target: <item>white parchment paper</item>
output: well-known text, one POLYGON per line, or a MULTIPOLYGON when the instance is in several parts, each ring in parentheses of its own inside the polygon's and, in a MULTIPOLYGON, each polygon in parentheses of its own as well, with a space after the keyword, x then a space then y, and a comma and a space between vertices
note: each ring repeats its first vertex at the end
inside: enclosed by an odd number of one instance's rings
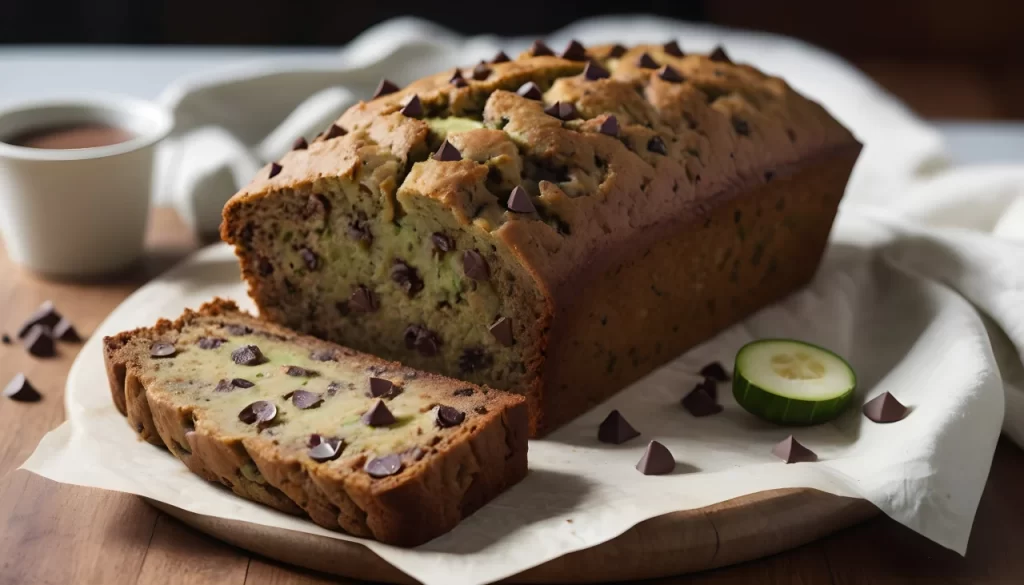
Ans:
MULTIPOLYGON (((968 232, 912 229, 862 208, 841 214, 825 262, 811 286, 778 305, 770 307, 662 368, 544 440, 530 442, 530 476, 447 534, 412 551, 364 541, 377 554, 423 583, 476 585, 509 576, 558 556, 609 540, 642 520, 673 511, 701 507, 749 493, 776 488, 802 486, 868 499, 890 516, 947 547, 963 552, 990 465, 1003 414, 1002 384, 992 344, 981 316, 964 295, 977 300, 977 292, 1011 302, 1024 288, 1021 248, 968 232), (855 406, 834 423, 794 431, 798 438, 821 456, 819 463, 785 465, 770 454, 771 446, 791 431, 755 419, 735 404, 728 390, 720 392, 726 410, 718 416, 694 419, 677 402, 699 380, 693 373, 711 359, 730 364, 737 348, 751 339, 770 336, 795 337, 818 343, 847 357, 858 373, 860 385, 855 406), (862 417, 858 408, 867 398, 889 390, 912 409, 900 423, 879 426, 862 417), (611 408, 618 408, 644 435, 617 448, 597 443, 596 426, 611 408), (674 475, 645 477, 633 468, 650 438, 665 443, 680 462, 674 475), (984 282, 955 267, 964 262, 1004 271, 996 281, 984 282)), ((138 440, 111 402, 101 356, 101 336, 152 323, 157 317, 172 317, 219 294, 248 305, 233 255, 225 245, 205 249, 169 273, 140 289, 116 309, 87 343, 70 372, 66 396, 68 421, 45 437, 24 468, 57 481, 139 494, 197 513, 345 539, 350 538, 244 500, 191 474, 168 453, 138 440)))

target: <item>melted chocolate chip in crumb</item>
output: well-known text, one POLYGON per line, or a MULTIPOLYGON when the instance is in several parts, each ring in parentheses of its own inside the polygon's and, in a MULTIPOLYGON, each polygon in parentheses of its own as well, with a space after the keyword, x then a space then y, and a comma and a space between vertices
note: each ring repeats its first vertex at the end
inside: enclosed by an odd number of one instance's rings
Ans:
POLYGON ((438 353, 441 342, 437 334, 422 326, 418 325, 410 325, 406 330, 404 334, 404 340, 405 344, 408 349, 416 349, 422 356, 431 357, 438 353))
POLYGON ((299 366, 289 365, 283 368, 284 373, 289 376, 296 377, 312 377, 317 376, 317 372, 299 366))
POLYGON ((166 342, 155 342, 151 345, 150 352, 151 357, 156 358, 165 358, 174 356, 176 353, 176 349, 173 344, 166 342))
POLYGON ((238 417, 240 421, 246 424, 251 424, 258 423, 261 425, 273 421, 277 415, 277 408, 273 403, 266 401, 257 401, 250 404, 240 411, 238 417))
POLYGON ((439 232, 436 232, 431 235, 431 241, 436 252, 441 253, 447 253, 455 248, 455 244, 451 237, 448 236, 439 232))
POLYGON ((483 415, 487 414, 488 412, 485 406, 478 406, 474 408, 474 412, 478 414, 483 415))
POLYGON ((366 287, 359 284, 349 297, 348 306, 354 311, 364 313, 371 313, 377 311, 379 307, 379 303, 375 294, 366 287))
POLYGON ((233 362, 239 365, 250 366, 258 365, 264 362, 265 358, 258 346, 254 345, 245 345, 234 350, 231 355, 233 362))
POLYGON ((648 151, 663 155, 667 155, 667 148, 663 140, 658 136, 654 136, 648 141, 647 146, 648 151))
POLYGON ((407 295, 411 298, 413 297, 424 288, 424 284, 415 268, 409 265, 400 259, 396 259, 392 267, 390 276, 393 281, 406 291, 407 295))
POLYGON ((469 250, 463 253, 462 259, 464 271, 467 277, 477 281, 487 281, 490 277, 489 265, 481 254, 475 250, 469 250))
POLYGON ((321 349, 319 350, 315 350, 310 353, 310 359, 321 362, 334 361, 336 360, 335 354, 333 350, 325 349, 321 349))
POLYGON ((253 331, 250 327, 242 325, 234 324, 228 324, 225 328, 230 335, 234 335, 238 336, 251 334, 253 331))
POLYGON ((490 368, 493 364, 493 358, 489 355, 481 348, 466 348, 460 356, 458 361, 460 373, 471 373, 481 371, 490 368))
POLYGON ((301 248, 299 252, 306 266, 310 271, 314 271, 318 269, 320 263, 318 255, 308 248, 301 248))
POLYGON ((503 346, 508 347, 512 346, 514 342, 512 326, 512 320, 506 317, 501 317, 496 322, 489 326, 489 331, 503 346))
POLYGON ((227 340, 223 338, 213 337, 202 337, 198 340, 197 345, 201 348, 199 349, 210 350, 218 348, 227 340))
POLYGON ((443 405, 438 407, 436 421, 437 425, 442 428, 448 428, 457 426, 463 422, 465 418, 465 413, 458 410, 452 407, 443 405))
POLYGON ((454 396, 466 397, 474 394, 474 390, 471 388, 462 388, 464 389, 459 389, 453 392, 454 396))

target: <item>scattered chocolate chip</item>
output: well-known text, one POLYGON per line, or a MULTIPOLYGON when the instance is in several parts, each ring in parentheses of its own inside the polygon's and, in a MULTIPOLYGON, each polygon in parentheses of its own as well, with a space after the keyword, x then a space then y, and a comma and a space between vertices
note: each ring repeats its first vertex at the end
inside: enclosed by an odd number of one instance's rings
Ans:
POLYGON ((234 335, 238 336, 252 334, 252 328, 244 325, 232 324, 228 324, 225 328, 230 335, 234 335))
POLYGON ((583 71, 584 78, 593 81, 610 77, 609 71, 594 61, 589 61, 583 71))
POLYGON ((572 103, 564 102, 559 101, 544 109, 544 112, 549 115, 557 118, 563 121, 571 120, 577 117, 578 113, 575 107, 572 103))
POLYGON ((674 457, 666 447, 657 441, 650 441, 643 455, 637 464, 636 469, 645 475, 661 475, 671 473, 674 469, 676 464, 674 457))
POLYGON ((332 123, 329 127, 324 134, 324 140, 329 140, 340 137, 344 136, 348 133, 344 128, 336 124, 332 123))
POLYGON ((292 392, 290 397, 293 405, 302 410, 318 407, 323 401, 323 397, 319 394, 300 389, 292 392))
POLYGON ((686 80, 681 73, 669 65, 665 65, 659 70, 658 75, 659 78, 667 82, 674 83, 680 83, 686 80))
POLYGON ((721 46, 717 46, 712 52, 709 56, 710 60, 715 62, 732 63, 732 61, 725 51, 721 46))
POLYGON ((489 331, 503 346, 508 347, 512 346, 514 342, 512 324, 511 319, 506 317, 500 317, 496 322, 489 326, 489 331))
POLYGON ((319 258, 317 254, 308 248, 301 248, 298 252, 309 271, 315 271, 319 266, 319 258))
POLYGON ((729 375, 720 362, 715 361, 708 364, 701 368, 699 372, 702 376, 721 382, 727 381, 730 379, 729 375))
POLYGON ((62 318, 54 327, 52 331, 52 335, 54 338, 62 341, 76 343, 81 341, 81 338, 72 323, 67 318, 62 318))
POLYGON ((155 342, 151 345, 150 352, 151 357, 156 358, 162 358, 171 357, 176 354, 176 349, 173 344, 166 342, 155 342))
POLYGON ((8 382, 3 391, 3 396, 16 401, 25 402, 32 402, 39 401, 41 397, 40 393, 32 386, 23 373, 18 373, 8 382))
POLYGON ((542 100, 542 93, 538 85, 531 81, 523 84, 517 91, 517 95, 530 100, 542 100))
POLYGON ((662 138, 658 136, 654 136, 648 141, 647 146, 648 151, 663 155, 667 155, 667 148, 662 138))
POLYGON ((231 355, 233 362, 238 365, 253 366, 258 365, 264 362, 265 358, 257 345, 245 345, 234 350, 231 355))
POLYGON ((24 321, 17 332, 16 336, 20 339, 26 337, 33 326, 40 325, 49 328, 54 328, 62 318, 61 314, 57 312, 52 301, 45 301, 24 321))
POLYGON ((455 246, 454 241, 448 236, 439 232, 436 232, 431 235, 431 241, 435 251, 442 254, 453 250, 455 246))
POLYGON ((398 86, 386 79, 382 79, 379 84, 374 93, 372 99, 398 92, 400 88, 398 86))
POLYGON ((470 396, 474 394, 473 388, 462 388, 464 389, 459 389, 453 392, 453 396, 465 397, 470 396))
POLYGON ((737 134, 743 136, 749 136, 750 132, 749 125, 746 121, 734 117, 731 121, 734 129, 737 134))
POLYGON ((268 401, 257 401, 250 404, 240 411, 238 415, 239 420, 246 424, 251 424, 258 423, 262 425, 275 419, 277 415, 277 407, 272 403, 268 401))
POLYGON ((673 40, 668 42, 663 45, 663 50, 668 54, 675 57, 683 57, 684 53, 681 48, 677 41, 673 40))
POLYGON ((325 437, 318 434, 313 434, 308 441, 310 448, 308 454, 315 462, 325 462, 337 459, 343 451, 342 447, 344 444, 340 438, 334 437, 325 437))
POLYGON ((492 70, 484 61, 480 61, 474 68, 472 74, 472 78, 479 81, 486 80, 491 74, 492 70))
POLYGON ((639 57, 637 64, 640 68, 651 69, 657 69, 659 66, 657 62, 646 52, 639 57))
POLYGON ((394 390, 394 384, 389 380, 377 377, 370 377, 369 382, 371 397, 380 398, 388 396, 394 390))
POLYGON ((393 265, 390 273, 391 279, 406 291, 407 295, 411 298, 424 288, 424 284, 416 269, 397 258, 393 265))
POLYGON ((318 375, 318 372, 299 366, 289 365, 283 367, 283 370, 286 375, 294 377, 314 377, 318 375))
POLYGON ((621 444, 640 435, 620 413, 618 410, 612 410, 600 424, 598 432, 598 439, 600 442, 613 444, 621 444))
POLYGON ((378 399, 373 406, 363 415, 361 419, 363 423, 369 426, 376 427, 387 426, 395 423, 396 419, 387 407, 383 400, 378 399))
POLYGON ((328 397, 333 397, 341 388, 340 382, 333 381, 328 384, 326 393, 328 397))
POLYGON ((358 242, 362 242, 368 245, 373 243, 373 237, 367 222, 358 219, 354 219, 348 224, 346 232, 349 238, 358 242))
POLYGON ((536 209, 527 191, 521 186, 516 186, 512 191, 507 203, 508 210, 518 213, 535 213, 536 209))
POLYGON ((561 58, 574 61, 583 61, 587 59, 586 50, 584 46, 574 39, 569 42, 561 55, 561 58))
POLYGON ((801 444, 791 435, 774 446, 772 450, 772 454, 781 459, 787 464, 801 462, 812 462, 817 461, 817 456, 809 449, 801 444))
POLYGON ((441 342, 435 333, 424 327, 419 325, 411 325, 404 331, 404 336, 405 346, 409 349, 415 349, 422 355, 429 357, 436 355, 439 349, 441 342))
POLYGON ((396 454, 391 454, 383 457, 378 457, 371 459, 365 464, 364 469, 366 473, 375 478, 381 478, 397 474, 401 470, 403 465, 400 457, 396 454))
POLYGON ((469 84, 464 78, 460 76, 461 77, 451 79, 450 82, 454 87, 459 88, 464 88, 469 86, 469 84))
POLYGON ((413 118, 419 118, 423 116, 423 107, 418 95, 414 94, 411 98, 409 98, 403 106, 400 111, 403 115, 413 118))
POLYGON ((474 408, 474 412, 478 414, 483 415, 487 414, 488 412, 487 408, 484 406, 478 406, 474 408))
POLYGON ((889 423, 896 422, 903 419, 908 412, 908 408, 898 401, 893 395, 888 392, 884 393, 867 402, 863 407, 862 411, 867 418, 877 423, 889 423))
POLYGON ((448 428, 460 425, 465 420, 465 413, 449 406, 442 405, 438 407, 436 418, 436 424, 442 428, 448 428))
POLYGON ((220 393, 233 391, 236 388, 252 388, 255 384, 248 380, 240 378, 235 378, 231 380, 223 379, 219 380, 213 391, 220 393))
POLYGON ((706 381, 699 384, 684 397, 681 401, 682 406, 694 417, 703 417, 713 415, 722 412, 723 407, 717 403, 715 398, 708 390, 708 386, 714 389, 714 382, 707 378, 706 381))
POLYGON ((529 51, 532 56, 554 56, 554 53, 546 44, 539 40, 537 40, 530 47, 529 51))
POLYGON ((450 78, 449 79, 449 83, 454 84, 458 81, 466 82, 462 74, 460 69, 455 68, 450 78))
POLYGON ((608 56, 610 58, 619 58, 627 52, 626 47, 620 44, 616 44, 610 49, 608 56))
POLYGON ((359 284, 351 294, 348 301, 348 306, 354 311, 365 313, 369 313, 377 311, 379 307, 378 299, 375 294, 366 287, 359 284))
POLYGON ((614 115, 610 115, 599 125, 599 132, 609 136, 617 137, 619 133, 619 127, 617 119, 614 115))
POLYGON ((0 335, 0 342, 1 342, 5 345, 9 345, 13 342, 11 338, 8 334, 4 333, 4 334, 0 335))
POLYGON ((459 358, 458 362, 460 372, 464 374, 480 371, 490 368, 493 364, 493 358, 489 355, 481 348, 465 348, 459 358))
POLYGON ((253 387, 256 384, 244 378, 235 378, 231 380, 231 385, 235 387, 244 389, 253 387))
POLYGON ((463 267, 465 275, 470 278, 477 281, 487 281, 490 277, 490 272, 488 263, 482 255, 475 250, 468 250, 463 253, 462 258, 463 267))
POLYGON ((502 63, 511 61, 509 57, 504 51, 499 51, 491 61, 492 64, 502 63))
POLYGON ((282 165, 276 162, 272 162, 270 166, 268 175, 268 179, 271 179, 278 175, 283 169, 282 165))
POLYGON ((308 143, 304 137, 300 136, 293 142, 292 147, 292 151, 301 150, 306 150, 308 147, 308 143))
POLYGON ((458 149, 449 142, 446 139, 433 156, 434 159, 438 161, 449 162, 459 161, 463 159, 458 149))
POLYGON ((310 359, 321 362, 336 361, 336 357, 334 351, 330 349, 321 349, 319 350, 315 350, 310 353, 310 359))

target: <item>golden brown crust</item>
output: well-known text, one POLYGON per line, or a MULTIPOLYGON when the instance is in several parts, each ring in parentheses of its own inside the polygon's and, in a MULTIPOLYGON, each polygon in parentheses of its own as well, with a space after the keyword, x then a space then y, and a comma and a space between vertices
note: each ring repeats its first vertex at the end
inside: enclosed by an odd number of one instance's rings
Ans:
POLYGON ((104 339, 105 359, 115 403, 142 439, 166 448, 192 471, 206 480, 223 484, 238 495, 292 514, 305 515, 325 527, 402 546, 416 546, 449 530, 478 507, 526 476, 526 408, 521 398, 404 367, 298 334, 238 311, 233 302, 216 299, 196 311, 188 310, 175 321, 161 320, 151 327, 121 333, 104 339), (246 325, 307 350, 331 350, 339 361, 345 360, 365 369, 372 367, 402 371, 429 392, 444 392, 445 403, 465 409, 487 405, 459 426, 448 431, 420 460, 408 460, 398 475, 374 479, 362 470, 365 457, 356 457, 341 466, 321 466, 306 457, 289 450, 262 433, 238 436, 228 433, 205 418, 201 404, 184 404, 170 395, 152 375, 153 364, 145 355, 154 341, 176 340, 191 327, 208 327, 212 325, 246 325), (474 388, 472 397, 452 395, 453 389, 474 388))

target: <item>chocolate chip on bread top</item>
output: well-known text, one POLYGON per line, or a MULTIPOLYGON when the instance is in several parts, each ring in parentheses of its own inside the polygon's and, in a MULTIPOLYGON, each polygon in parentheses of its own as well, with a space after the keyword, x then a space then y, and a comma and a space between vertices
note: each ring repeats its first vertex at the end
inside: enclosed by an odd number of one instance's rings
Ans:
POLYGON ((140 437, 171 452, 199 477, 222 484, 238 495, 292 514, 304 514, 323 527, 402 546, 416 546, 450 530, 462 519, 525 476, 528 422, 523 398, 412 369, 296 333, 238 311, 232 303, 218 300, 180 318, 105 339, 105 356, 114 402, 140 437))
POLYGON ((815 273, 860 143, 819 105, 794 92, 784 81, 735 61, 721 48, 708 55, 695 53, 682 43, 586 47, 576 42, 559 52, 539 43, 517 58, 460 68, 456 84, 451 68, 351 107, 335 124, 344 133, 327 134, 278 160, 279 173, 266 168, 225 206, 222 237, 235 246, 250 293, 264 316, 292 328, 421 368, 526 395, 533 433, 543 433, 570 419, 711 335, 806 283, 815 273), (375 310, 359 309, 369 294, 375 310))

